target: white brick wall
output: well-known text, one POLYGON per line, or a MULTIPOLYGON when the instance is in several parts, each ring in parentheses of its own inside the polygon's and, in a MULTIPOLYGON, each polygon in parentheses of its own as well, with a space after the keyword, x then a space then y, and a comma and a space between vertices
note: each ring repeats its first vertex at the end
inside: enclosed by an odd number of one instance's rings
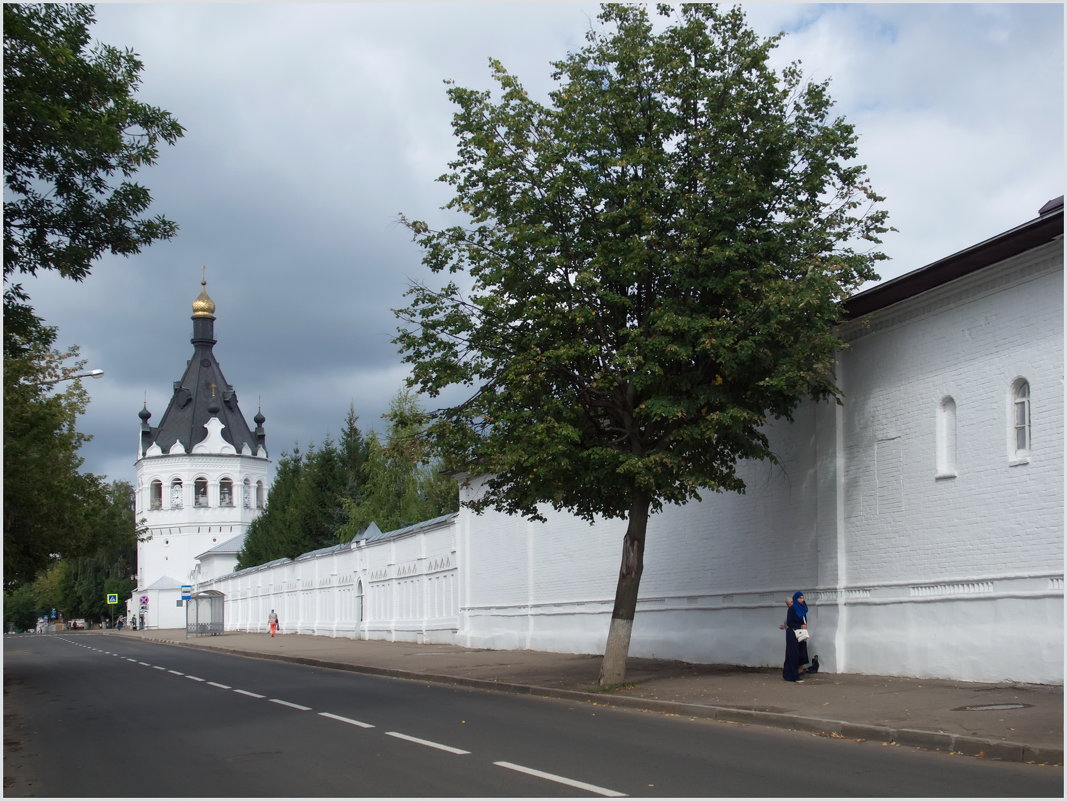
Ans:
MULTIPOLYGON (((842 354, 838 379, 845 392, 844 405, 808 403, 797 411, 795 424, 775 423, 770 434, 782 464, 745 464, 746 495, 711 494, 701 502, 667 509, 650 519, 644 576, 630 654, 755 665, 781 664, 784 598, 799 588, 808 592, 814 649, 831 671, 1063 683, 1062 588, 1063 566, 1062 250, 1056 242, 884 310, 846 329, 852 348, 842 354), (1021 375, 1031 382, 1033 445, 1029 464, 1009 464, 1008 433, 1011 383, 1021 375), (956 402, 956 477, 937 478, 936 415, 946 395, 956 402)), ((606 640, 625 522, 604 520, 593 527, 547 509, 548 524, 463 512, 459 522, 465 595, 459 639, 467 645, 598 653, 606 640)))
POLYGON ((250 568, 196 585, 197 591, 214 590, 225 594, 225 626, 227 630, 266 631, 268 614, 273 608, 278 613, 283 632, 408 641, 453 642, 457 626, 458 603, 454 516, 406 528, 381 541, 360 541, 250 568))
MULTIPOLYGON (((668 508, 650 519, 642 588, 630 655, 761 666, 782 664, 784 599, 797 589, 806 591, 813 635, 809 648, 829 671, 993 681, 1063 682, 1063 256, 1058 241, 890 307, 843 328, 852 347, 841 356, 837 378, 846 395, 843 405, 807 403, 797 410, 794 424, 773 423, 769 432, 781 464, 743 464, 747 494, 710 494, 702 502, 668 508), (1031 383, 1032 449, 1028 462, 1014 465, 1008 455, 1011 384, 1022 375, 1031 383), (937 414, 946 395, 956 404, 955 476, 938 477, 937 414)), ((598 521, 594 526, 545 508, 546 524, 463 509, 455 519, 414 535, 245 571, 209 585, 227 594, 227 627, 263 630, 269 608, 277 608, 285 629, 343 636, 450 642, 480 647, 601 653, 605 644, 626 522, 598 521)), ((480 492, 475 479, 463 497, 480 492)))

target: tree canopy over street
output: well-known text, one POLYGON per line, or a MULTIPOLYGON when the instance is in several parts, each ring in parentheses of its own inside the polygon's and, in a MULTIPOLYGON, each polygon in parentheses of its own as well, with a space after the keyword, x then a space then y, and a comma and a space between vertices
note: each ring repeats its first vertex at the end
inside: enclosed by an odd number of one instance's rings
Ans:
POLYGON ((446 208, 465 216, 467 223, 435 230, 423 221, 402 218, 424 250, 424 264, 435 273, 460 274, 442 286, 414 285, 396 339, 412 369, 412 385, 433 396, 458 383, 472 389, 466 401, 434 413, 425 434, 449 465, 488 477, 485 494, 471 505, 539 518, 542 504, 592 518, 627 518, 617 592, 600 679, 603 686, 622 682, 639 590, 648 517, 667 503, 682 504, 707 491, 745 491, 736 467, 742 460, 774 458, 763 426, 772 417, 788 419, 800 400, 836 397, 833 371, 842 301, 864 281, 872 279, 888 217, 857 159, 857 138, 851 124, 833 116, 828 84, 806 81, 796 63, 778 72, 768 59, 779 38, 761 39, 748 27, 742 11, 705 3, 657 8, 668 24, 655 27, 645 6, 605 5, 583 48, 554 64, 557 85, 546 104, 533 99, 499 61, 490 62, 500 96, 451 85, 457 154, 443 180, 455 193, 446 208))
POLYGON ((81 472, 80 446, 90 438, 76 429, 89 397, 76 377, 83 366, 76 347, 63 352, 54 347, 58 330, 37 315, 17 277, 48 269, 80 282, 103 253, 133 255, 150 243, 173 236, 177 226, 163 217, 144 217, 151 201, 148 190, 130 180, 140 168, 154 164, 160 143, 173 144, 184 131, 168 112, 137 101, 133 96, 140 83, 141 61, 131 52, 89 42, 94 9, 90 4, 4 4, 4 67, 4 599, 18 603, 23 617, 29 614, 26 599, 85 615, 102 615, 106 586, 123 593, 131 589, 137 533, 130 485, 81 472))
POLYGON ((130 256, 153 242, 174 236, 178 227, 164 216, 145 217, 152 200, 147 188, 130 180, 140 168, 154 164, 160 143, 174 144, 185 131, 170 113, 134 99, 143 65, 133 52, 98 43, 90 47, 89 27, 96 17, 92 4, 4 3, 4 280, 5 354, 17 345, 15 338, 28 339, 40 324, 21 285, 11 281, 19 275, 54 269, 64 277, 80 281, 90 274, 92 263, 105 252, 130 256))

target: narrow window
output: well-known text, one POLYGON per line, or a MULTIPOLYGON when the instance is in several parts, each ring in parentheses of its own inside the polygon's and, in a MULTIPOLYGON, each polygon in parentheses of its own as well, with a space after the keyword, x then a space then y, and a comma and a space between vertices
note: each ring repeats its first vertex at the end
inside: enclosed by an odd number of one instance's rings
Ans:
POLYGON ((208 507, 207 486, 207 478, 197 478, 194 483, 194 505, 197 507, 208 507))
POLYGON ((233 496, 233 484, 232 479, 224 478, 220 482, 220 506, 232 507, 234 505, 233 496))
POLYGON ((150 508, 153 510, 158 510, 162 509, 163 499, 162 483, 159 479, 151 481, 150 494, 150 508))
POLYGON ((936 432, 936 469, 938 478, 950 478, 956 476, 956 405, 953 397, 947 396, 941 402, 938 413, 936 432))
POLYGON ((251 508, 251 480, 246 478, 243 483, 243 506, 246 508, 251 508))
POLYGON ((1029 384, 1025 379, 1020 379, 1013 385, 1012 434, 1012 449, 1014 457, 1020 459, 1028 457, 1031 447, 1031 432, 1030 389, 1029 384))
POLYGON ((171 484, 171 488, 170 505, 172 509, 181 509, 183 506, 183 485, 181 479, 175 478, 171 484))
POLYGON ((256 507, 262 509, 265 505, 265 496, 264 485, 262 481, 259 481, 256 486, 256 507))

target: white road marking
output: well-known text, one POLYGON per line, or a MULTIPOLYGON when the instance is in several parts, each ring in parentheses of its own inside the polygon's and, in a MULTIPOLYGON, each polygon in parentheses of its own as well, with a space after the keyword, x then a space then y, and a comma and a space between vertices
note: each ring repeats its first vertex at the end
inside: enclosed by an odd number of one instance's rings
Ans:
POLYGON ((611 790, 594 785, 578 781, 508 762, 499 761, 493 764, 512 770, 559 783, 575 788, 584 790, 608 797, 627 797, 627 794, 611 790))
POLYGON ((185 677, 195 681, 202 682, 206 681, 205 679, 191 675, 186 675, 185 677))
POLYGON ((386 732, 387 735, 444 751, 455 754, 469 754, 469 751, 464 750, 422 739, 396 732, 386 732))
POLYGON ((309 711, 312 709, 310 707, 304 706, 289 702, 279 699, 268 699, 273 703, 275 703, 292 708, 304 711, 309 711))
POLYGON ((225 685, 220 683, 210 681, 206 683, 217 688, 226 689, 233 689, 229 685, 225 685))
POLYGON ((169 673, 179 676, 184 676, 185 674, 181 672, 173 670, 168 670, 169 673))
POLYGON ((360 727, 365 728, 374 728, 373 725, 330 713, 326 712, 319 712, 318 715, 325 717, 360 727))
POLYGON ((145 666, 152 666, 148 663, 146 663, 142 661, 137 661, 138 664, 145 666))
POLYGON ((263 698, 266 696, 241 689, 235 689, 234 692, 251 697, 256 698, 263 698))
POLYGON ((166 670, 164 667, 155 665, 152 667, 155 669, 162 670, 166 670))

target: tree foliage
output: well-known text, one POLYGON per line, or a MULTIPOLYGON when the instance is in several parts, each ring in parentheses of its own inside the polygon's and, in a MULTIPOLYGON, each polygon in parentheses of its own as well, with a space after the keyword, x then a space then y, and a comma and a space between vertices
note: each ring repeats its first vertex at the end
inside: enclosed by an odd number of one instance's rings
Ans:
POLYGON ((80 553, 70 552, 60 558, 53 559, 30 581, 25 581, 9 589, 10 584, 5 574, 4 620, 20 628, 32 628, 37 618, 55 608, 65 619, 86 618, 96 621, 111 617, 113 610, 106 602, 107 593, 117 593, 120 598, 129 597, 137 584, 134 580, 137 538, 140 532, 134 520, 133 487, 127 482, 99 483, 97 495, 85 512, 86 545, 80 553))
POLYGON ((127 482, 118 481, 102 486, 102 502, 94 506, 92 547, 85 554, 64 559, 62 576, 60 582, 60 609, 66 618, 85 618, 95 621, 111 618, 114 611, 106 602, 107 593, 115 593, 120 598, 129 598, 136 587, 136 555, 138 538, 141 532, 134 519, 134 488, 127 482))
POLYGON ((748 26, 741 9, 724 10, 714 3, 658 8, 669 21, 657 34, 643 5, 605 5, 585 47, 554 64, 557 87, 540 103, 497 60, 490 63, 499 94, 449 86, 458 155, 442 179, 454 189, 447 207, 470 222, 437 230, 422 221, 403 219, 424 251, 424 264, 434 272, 467 274, 440 287, 413 285, 397 339, 416 387, 432 396, 457 383, 473 389, 467 401, 435 413, 426 434, 449 463, 488 478, 484 495, 470 505, 540 518, 542 503, 582 516, 627 518, 619 582, 601 677, 603 685, 622 681, 641 573, 647 517, 667 503, 682 504, 707 491, 744 491, 736 465, 745 459, 774 459, 763 427, 770 417, 789 417, 800 399, 835 397, 833 370, 842 300, 873 273, 887 217, 858 162, 854 128, 832 114, 828 84, 805 80, 797 63, 776 71, 768 59, 779 38, 760 39, 748 26))
POLYGON ((383 531, 390 531, 455 511, 458 507, 458 492, 454 479, 442 474, 440 463, 432 458, 427 444, 419 435, 424 424, 424 415, 413 396, 404 390, 391 401, 386 444, 382 444, 373 432, 367 440, 367 453, 362 474, 361 491, 354 497, 346 498, 344 505, 349 518, 338 534, 342 541, 350 541, 373 522, 383 531))
POLYGON ((37 572, 58 556, 82 552, 92 535, 87 513, 97 499, 101 483, 95 476, 79 472, 82 461, 77 449, 89 438, 75 430, 76 417, 84 410, 88 397, 78 381, 63 385, 63 391, 56 391, 58 381, 63 378, 66 360, 76 355, 76 350, 65 353, 36 345, 25 359, 4 358, 4 518, 4 587, 33 580, 37 572))
POLYGON ((327 437, 321 445, 311 445, 304 454, 298 448, 281 456, 268 499, 267 509, 251 523, 236 567, 240 569, 351 540, 373 522, 386 531, 456 510, 459 496, 453 480, 443 477, 427 459, 425 445, 412 435, 411 426, 420 413, 412 397, 403 392, 391 403, 391 422, 385 446, 373 432, 367 437, 359 430, 354 409, 348 410, 339 444, 327 437))
POLYGON ((80 281, 90 274, 92 262, 105 252, 130 256, 156 240, 172 238, 178 227, 164 216, 146 217, 151 201, 149 190, 130 179, 142 168, 155 163, 161 143, 174 144, 185 130, 168 112, 135 100, 143 64, 133 52, 102 44, 90 45, 89 27, 95 20, 94 6, 82 4, 4 3, 4 281, 5 353, 9 353, 9 333, 33 340, 40 321, 29 306, 27 293, 13 277, 53 269, 65 277, 80 281))

